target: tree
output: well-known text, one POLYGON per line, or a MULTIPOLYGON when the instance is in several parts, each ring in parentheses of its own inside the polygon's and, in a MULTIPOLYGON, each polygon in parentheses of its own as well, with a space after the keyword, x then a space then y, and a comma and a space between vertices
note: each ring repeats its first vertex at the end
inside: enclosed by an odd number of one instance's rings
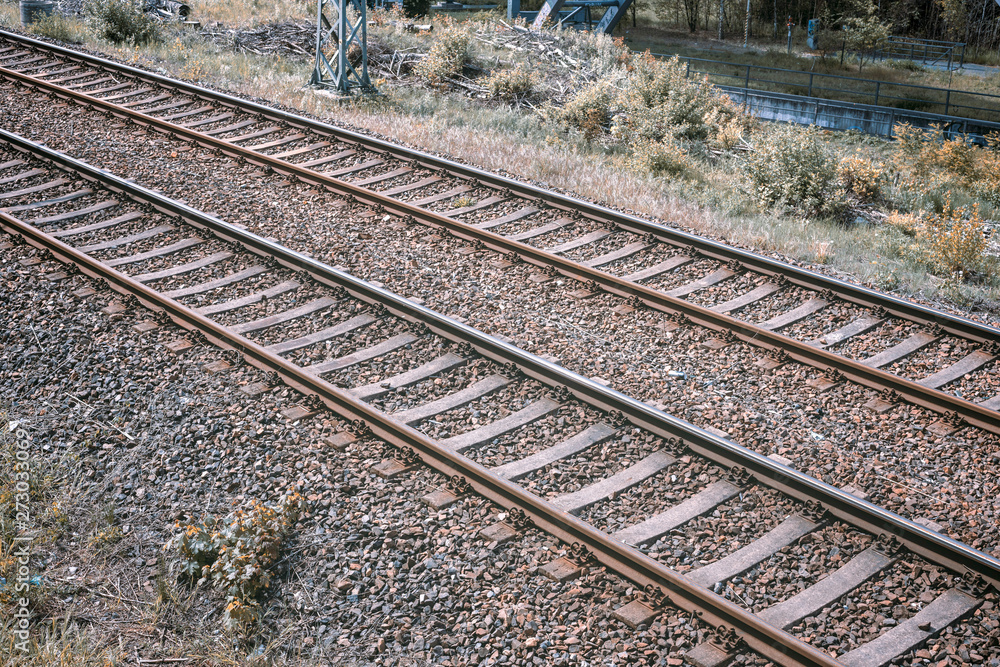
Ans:
POLYGON ((668 23, 672 23, 675 25, 681 22, 680 11, 683 10, 683 21, 686 25, 692 34, 697 30, 699 17, 699 12, 702 6, 701 0, 654 0, 653 5, 658 16, 668 23))
POLYGON ((964 40, 967 30, 968 12, 963 0, 937 0, 937 4, 941 9, 942 15, 947 33, 952 39, 959 40, 964 40))
POLYGON ((841 22, 847 30, 845 47, 856 52, 859 64, 859 72, 861 71, 866 58, 871 59, 876 48, 890 36, 890 25, 879 20, 878 15, 878 8, 872 0, 852 0, 849 12, 842 18, 841 22))
POLYGON ((697 28, 700 5, 700 0, 683 0, 683 5, 687 24, 690 32, 692 33, 696 32, 697 28))

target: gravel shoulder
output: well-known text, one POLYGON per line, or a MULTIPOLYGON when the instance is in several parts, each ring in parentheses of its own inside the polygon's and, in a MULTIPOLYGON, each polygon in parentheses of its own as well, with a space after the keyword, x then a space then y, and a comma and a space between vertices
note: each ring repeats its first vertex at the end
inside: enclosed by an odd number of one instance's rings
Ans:
POLYGON ((54 284, 39 277, 55 268, 52 260, 26 268, 19 263, 33 252, 21 245, 0 251, 0 299, 5 312, 24 314, 4 327, 0 355, 0 398, 7 412, 30 427, 40 456, 71 456, 77 485, 66 529, 52 540, 35 543, 31 569, 52 592, 42 611, 115 654, 118 637, 132 639, 120 659, 202 655, 204 664, 271 664, 481 664, 680 664, 681 654, 704 636, 705 628, 689 615, 668 611, 648 628, 630 630, 609 613, 632 598, 631 587, 598 568, 562 585, 538 574, 537 568, 563 553, 560 546, 536 530, 501 546, 479 537, 479 529, 497 520, 498 508, 472 496, 438 512, 419 500, 447 480, 424 468, 387 481, 369 470, 393 451, 383 443, 365 438, 338 452, 321 441, 341 426, 330 414, 290 424, 279 413, 301 397, 282 387, 252 398, 239 389, 263 375, 245 366, 210 374, 201 368, 222 354, 202 346, 174 355, 163 346, 181 333, 171 325, 141 334, 132 327, 147 314, 105 315, 99 311, 112 298, 106 290, 82 300, 71 293, 90 282, 77 274, 54 284), (257 643, 235 647, 220 626, 221 599, 214 593, 191 591, 165 574, 171 556, 160 548, 177 527, 213 515, 221 517, 254 500, 269 502, 292 490, 303 495, 308 503, 280 572, 257 643), (121 538, 95 546, 93 507, 111 508, 121 538))

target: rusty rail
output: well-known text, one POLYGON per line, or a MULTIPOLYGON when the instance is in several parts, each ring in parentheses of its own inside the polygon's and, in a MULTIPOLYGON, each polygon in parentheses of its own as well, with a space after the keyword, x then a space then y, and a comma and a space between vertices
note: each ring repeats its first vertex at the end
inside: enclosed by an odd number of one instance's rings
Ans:
MULTIPOLYGON (((209 341, 223 348, 237 350, 250 365, 277 373, 289 386, 305 394, 318 396, 326 406, 347 420, 363 422, 373 435, 400 448, 412 449, 429 466, 449 477, 457 475, 468 481, 477 493, 505 508, 519 508, 540 528, 568 544, 579 543, 601 564, 644 588, 649 585, 659 588, 673 604, 717 628, 731 628, 737 631, 749 648, 772 661, 790 667, 837 667, 840 663, 823 652, 770 625, 735 604, 686 580, 683 576, 633 548, 611 539, 608 535, 455 452, 318 377, 190 309, 10 215, 0 212, 0 227, 51 253, 58 260, 75 266, 86 275, 106 281, 113 290, 134 296, 147 308, 164 312, 183 328, 202 332, 209 341)), ((278 248, 262 239, 205 216, 191 216, 192 209, 185 210, 187 220, 199 219, 208 228, 230 231, 229 235, 252 249, 278 248)), ((187 208, 147 192, 143 198, 135 196, 138 190, 117 182, 114 189, 166 212, 176 213, 187 208)), ((284 265, 315 265, 309 258, 288 251, 272 254, 284 265)), ((85 177, 108 184, 105 175, 89 173, 85 177)), ((342 280, 350 277, 328 268, 342 280)), ((479 333, 480 342, 489 337, 479 333)), ((357 288, 360 282, 355 279, 351 283, 357 288)), ((396 296, 394 306, 402 300, 396 296)))
MULTIPOLYGON (((953 395, 920 384, 755 325, 621 278, 457 220, 392 198, 336 178, 245 148, 224 140, 50 83, 0 67, 0 77, 22 85, 43 90, 54 96, 91 107, 129 122, 186 140, 314 185, 322 186, 342 195, 401 217, 447 231, 459 238, 482 242, 486 248, 523 260, 540 267, 551 267, 563 275, 626 298, 634 297, 649 306, 666 313, 680 313, 692 322, 709 330, 732 332, 739 340, 767 351, 783 351, 793 360, 819 369, 838 373, 847 379, 871 388, 893 391, 902 399, 942 415, 956 415, 970 425, 1000 435, 1000 413, 953 395)), ((699 252, 717 259, 727 259, 722 255, 698 248, 699 252)), ((622 222, 619 226, 639 233, 647 231, 622 222)), ((661 241, 666 230, 656 225, 658 232, 654 234, 661 241)), ((740 261, 748 268, 757 269, 748 262, 740 261)))
POLYGON ((1000 330, 968 319, 877 292, 873 290, 688 233, 670 228, 590 202, 551 191, 466 165, 251 101, 92 55, 86 54, 22 35, 0 30, 0 38, 34 50, 42 50, 113 73, 123 74, 154 85, 170 88, 199 99, 256 114, 261 117, 323 134, 432 169, 440 170, 499 189, 506 189, 525 198, 540 201, 560 210, 576 212, 596 221, 609 223, 639 234, 652 233, 665 243, 695 250, 707 257, 726 262, 734 259, 752 270, 768 275, 785 275, 793 284, 812 290, 832 289, 841 298, 864 307, 883 306, 889 314, 921 324, 939 324, 946 333, 981 343, 992 340, 1000 342, 1000 330))
POLYGON ((759 482, 802 501, 817 500, 835 517, 874 534, 895 536, 910 550, 956 572, 973 571, 1000 589, 1000 561, 986 554, 759 454, 738 444, 705 431, 689 423, 475 329, 320 262, 272 242, 68 156, 37 145, 19 136, 0 130, 0 140, 142 203, 148 204, 167 214, 181 218, 198 228, 207 230, 224 240, 236 242, 255 254, 273 258, 288 268, 305 272, 322 284, 346 289, 353 296, 370 303, 381 303, 391 312, 408 320, 422 322, 435 332, 452 341, 468 343, 486 357, 504 364, 513 362, 528 376, 552 387, 564 386, 583 402, 604 410, 621 412, 634 424, 665 438, 679 437, 695 452, 724 467, 741 466, 749 470, 759 482))

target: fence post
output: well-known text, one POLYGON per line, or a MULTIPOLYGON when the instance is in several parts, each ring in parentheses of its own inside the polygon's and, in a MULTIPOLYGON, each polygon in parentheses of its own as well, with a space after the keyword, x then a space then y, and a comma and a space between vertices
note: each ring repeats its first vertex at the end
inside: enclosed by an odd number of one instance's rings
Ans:
POLYGON ((950 96, 951 90, 948 90, 946 93, 945 116, 949 114, 950 100, 950 96))
POLYGON ((810 72, 808 95, 810 97, 812 97, 812 93, 814 77, 814 73, 810 72))
POLYGON ((880 81, 876 81, 875 97, 874 101, 874 105, 878 107, 878 103, 880 91, 880 81))
POLYGON ((947 69, 949 72, 952 68, 952 64, 954 47, 953 46, 948 48, 948 62, 947 69))
POLYGON ((887 134, 888 138, 892 139, 894 135, 895 109, 894 111, 894 107, 890 112, 890 116, 888 132, 887 134))
POLYGON ((690 62, 690 58, 686 63, 686 70, 685 79, 690 78, 691 60, 690 62))
POLYGON ((749 87, 750 73, 750 67, 748 64, 746 67, 745 88, 746 89, 750 88, 749 87))

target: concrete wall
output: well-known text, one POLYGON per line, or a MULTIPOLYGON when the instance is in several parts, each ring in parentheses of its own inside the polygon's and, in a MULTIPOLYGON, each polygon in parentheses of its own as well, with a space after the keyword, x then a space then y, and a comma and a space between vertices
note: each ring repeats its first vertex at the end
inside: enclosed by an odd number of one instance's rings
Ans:
POLYGON ((875 135, 891 137, 893 127, 903 122, 916 127, 928 128, 934 123, 945 125, 948 132, 979 137, 991 132, 1000 132, 1000 122, 981 121, 878 106, 860 104, 738 88, 721 87, 736 102, 747 105, 750 113, 765 120, 818 126, 825 129, 846 130, 853 129, 875 135))

